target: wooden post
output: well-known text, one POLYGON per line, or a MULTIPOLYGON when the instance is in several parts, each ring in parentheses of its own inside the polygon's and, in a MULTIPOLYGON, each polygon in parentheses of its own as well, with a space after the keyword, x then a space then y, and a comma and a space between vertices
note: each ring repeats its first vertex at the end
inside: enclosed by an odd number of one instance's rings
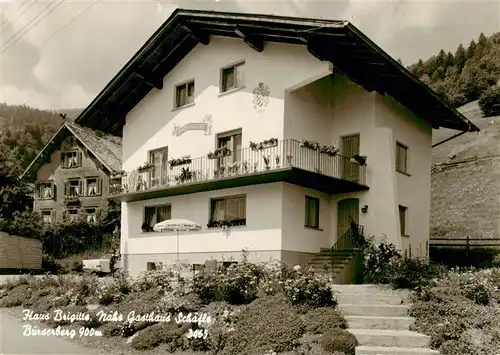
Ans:
POLYGON ((470 247, 470 243, 469 236, 467 236, 466 239, 466 259, 469 267, 470 261, 470 253, 469 255, 470 247))

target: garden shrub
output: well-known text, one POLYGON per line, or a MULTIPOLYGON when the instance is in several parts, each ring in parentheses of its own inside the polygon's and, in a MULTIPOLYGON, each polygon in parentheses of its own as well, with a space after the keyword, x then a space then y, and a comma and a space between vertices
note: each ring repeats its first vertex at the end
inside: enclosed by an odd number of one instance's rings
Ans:
POLYGON ((398 260, 402 257, 393 243, 386 243, 385 239, 378 244, 373 243, 374 237, 370 237, 366 242, 364 248, 364 277, 366 283, 385 284, 389 284, 391 275, 393 271, 393 263, 398 260))
POLYGON ((108 322, 104 324, 99 328, 105 337, 111 337, 120 336, 122 331, 122 324, 121 324, 117 322, 108 322))
POLYGON ((320 342, 324 350, 331 352, 340 352, 346 355, 355 355, 355 348, 359 345, 357 340, 355 336, 351 333, 345 330, 341 329, 332 329, 327 332, 320 337, 320 342))
POLYGON ((6 291, 9 291, 21 285, 27 285, 30 283, 30 279, 28 277, 24 276, 19 276, 21 277, 18 277, 7 279, 7 281, 1 285, 0 284, 0 289, 2 289, 6 291))
POLYGON ((146 291, 153 288, 158 288, 165 291, 170 290, 170 282, 174 276, 172 272, 168 271, 158 270, 153 270, 151 271, 147 271, 143 273, 133 281, 132 285, 132 289, 137 292, 146 291))
POLYGON ((43 271, 46 272, 56 275, 62 273, 66 273, 66 271, 64 267, 53 257, 51 255, 43 254, 42 257, 42 264, 41 266, 43 271))
POLYGON ((441 269, 424 259, 411 258, 401 258, 403 259, 398 259, 392 262, 391 268, 392 270, 391 274, 388 278, 393 288, 400 289, 402 288, 407 289, 414 289, 418 287, 422 287, 428 285, 431 280, 439 276, 441 272, 441 269))
POLYGON ((181 325, 174 322, 169 322, 167 323, 158 323, 138 332, 136 336, 133 339, 131 345, 135 350, 145 350, 152 349, 162 344, 168 344, 171 350, 181 350, 186 347, 184 338, 186 338, 184 335, 192 326, 186 323, 181 325))
POLYGON ((72 266, 71 269, 74 272, 79 273, 83 272, 83 263, 79 261, 74 261, 72 266))
POLYGON ((0 307, 4 307, 8 308, 13 307, 17 307, 22 305, 26 302, 30 300, 32 294, 32 290, 29 284, 22 284, 17 286, 9 291, 5 296, 0 299, 0 307))
POLYGON ((483 270, 479 271, 465 270, 453 270, 444 277, 433 281, 427 286, 415 293, 410 315, 416 319, 412 329, 431 336, 431 347, 437 349, 444 355, 479 355, 495 354, 500 347, 500 333, 498 327, 498 319, 500 319, 500 312, 497 283, 500 275, 499 270, 483 270))
POLYGON ((284 284, 284 293, 293 304, 312 308, 325 307, 334 307, 337 305, 337 301, 328 283, 325 282, 321 277, 314 274, 314 272, 301 273, 300 269, 296 268, 297 276, 291 279, 286 280, 284 284))
POLYGON ((193 284, 193 290, 205 304, 214 301, 226 301, 231 304, 237 305, 250 303, 256 298, 259 290, 259 284, 265 275, 265 271, 259 265, 248 263, 240 263, 231 265, 226 269, 213 274, 207 274, 196 277, 193 284))
POLYGON ((234 326, 234 331, 229 332, 227 342, 224 351, 230 354, 244 354, 265 348, 272 349, 277 352, 281 352, 293 350, 298 344, 300 339, 304 332, 305 328, 304 324, 293 306, 284 295, 277 295, 256 300, 247 306, 240 314, 234 326))
POLYGON ((334 308, 317 308, 309 311, 303 316, 305 327, 306 333, 317 334, 322 334, 327 332, 328 330, 337 328, 342 329, 347 329, 347 322, 343 315, 342 315, 340 311, 334 308))

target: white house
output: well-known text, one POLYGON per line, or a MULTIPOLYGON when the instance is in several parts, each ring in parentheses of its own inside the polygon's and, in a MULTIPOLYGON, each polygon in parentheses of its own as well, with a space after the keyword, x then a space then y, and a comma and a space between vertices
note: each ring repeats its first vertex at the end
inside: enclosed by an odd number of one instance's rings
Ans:
POLYGON ((293 263, 305 263, 323 248, 331 248, 349 230, 349 216, 363 227, 365 236, 385 237, 410 256, 427 256, 430 213, 431 138, 433 128, 445 127, 461 131, 478 131, 477 127, 456 111, 441 101, 439 97, 348 22, 188 10, 178 9, 155 33, 75 121, 80 124, 122 136, 124 178, 122 186, 114 186, 113 197, 122 201, 121 247, 125 268, 133 275, 157 262, 169 263, 177 259, 176 234, 148 231, 154 223, 171 218, 187 219, 202 225, 202 231, 181 233, 179 247, 180 259, 202 264, 209 259, 239 259, 243 248, 248 250, 250 259, 263 261, 274 258, 293 263), (352 162, 355 155, 367 157, 365 166, 352 162))

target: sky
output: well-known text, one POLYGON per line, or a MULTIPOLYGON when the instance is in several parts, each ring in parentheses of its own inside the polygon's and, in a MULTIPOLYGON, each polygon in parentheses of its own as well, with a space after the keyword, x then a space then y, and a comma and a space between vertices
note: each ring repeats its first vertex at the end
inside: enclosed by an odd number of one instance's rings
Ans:
POLYGON ((0 102, 11 104, 26 104, 36 108, 53 110, 86 107, 104 87, 176 8, 183 8, 307 17, 350 21, 393 57, 400 58, 407 65, 435 54, 442 48, 454 52, 460 42, 466 46, 482 32, 487 36, 500 31, 500 0, 480 1, 444 0, 413 1, 405 0, 352 0, 348 1, 264 0, 181 0, 177 1, 157 0, 130 1, 92 0, 83 1, 67 0, 0 0, 0 102))

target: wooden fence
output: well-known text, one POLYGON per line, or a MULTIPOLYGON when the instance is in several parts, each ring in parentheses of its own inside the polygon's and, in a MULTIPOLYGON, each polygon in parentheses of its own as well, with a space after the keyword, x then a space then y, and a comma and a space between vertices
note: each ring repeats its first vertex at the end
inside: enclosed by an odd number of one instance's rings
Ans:
POLYGON ((42 257, 42 243, 38 240, 11 235, 0 231, 0 273, 8 272, 12 270, 37 270, 41 269, 42 257))
POLYGON ((465 238, 431 238, 429 248, 430 258, 432 261, 450 265, 469 266, 483 267, 491 265, 494 257, 500 253, 500 238, 473 238, 467 237, 465 238))

